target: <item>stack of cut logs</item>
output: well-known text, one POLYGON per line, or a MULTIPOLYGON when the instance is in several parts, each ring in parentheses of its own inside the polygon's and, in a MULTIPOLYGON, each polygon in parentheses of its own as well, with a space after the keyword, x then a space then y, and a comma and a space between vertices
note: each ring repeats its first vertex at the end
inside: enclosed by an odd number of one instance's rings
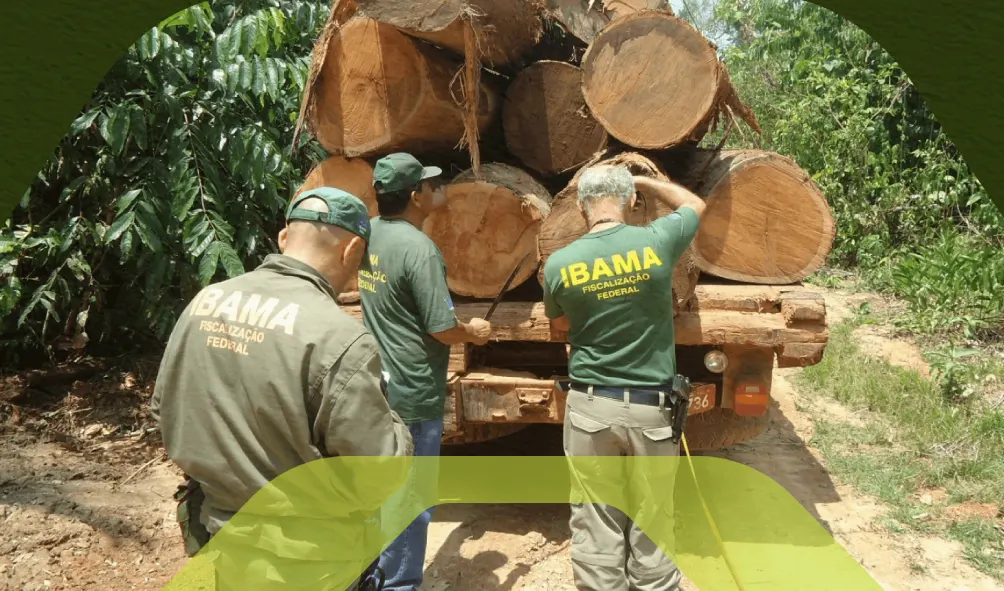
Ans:
MULTIPOLYGON (((407 151, 446 170, 448 207, 428 218, 424 231, 437 243, 446 259, 450 291, 461 298, 494 298, 520 259, 532 255, 511 284, 512 298, 540 298, 539 272, 548 256, 587 232, 576 202, 576 181, 584 166, 604 162, 624 163, 634 174, 674 180, 706 199, 707 211, 693 244, 674 270, 674 312, 687 307, 700 275, 754 284, 787 284, 799 282, 822 266, 834 238, 834 221, 826 200, 806 173, 785 156, 760 150, 731 151, 698 143, 715 130, 755 137, 760 131, 756 117, 738 96, 713 45, 661 0, 472 0, 335 0, 330 18, 317 43, 297 128, 306 127, 331 156, 313 168, 299 191, 324 184, 342 188, 360 196, 377 216, 376 198, 371 185, 373 161, 391 152, 407 151)), ((640 196, 629 223, 644 224, 667 212, 663 204, 640 196)))

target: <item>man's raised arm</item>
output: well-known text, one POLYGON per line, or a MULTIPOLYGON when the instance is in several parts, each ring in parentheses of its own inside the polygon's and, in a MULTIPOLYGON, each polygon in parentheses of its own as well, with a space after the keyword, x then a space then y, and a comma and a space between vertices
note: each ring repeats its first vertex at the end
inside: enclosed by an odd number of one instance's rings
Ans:
POLYGON ((699 217, 703 216, 706 206, 702 199, 687 189, 673 182, 654 179, 642 176, 634 176, 636 189, 644 195, 654 197, 674 210, 674 211, 682 207, 687 207, 695 211, 699 217))

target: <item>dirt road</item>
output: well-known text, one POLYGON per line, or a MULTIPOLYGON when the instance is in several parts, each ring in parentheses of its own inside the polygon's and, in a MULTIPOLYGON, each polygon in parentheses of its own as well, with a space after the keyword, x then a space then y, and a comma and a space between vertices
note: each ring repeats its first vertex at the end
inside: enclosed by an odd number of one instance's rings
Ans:
MULTIPOLYGON (((135 376, 124 376, 125 386, 113 380, 99 386, 111 410, 68 408, 57 402, 48 419, 39 413, 0 417, 0 590, 95 589, 110 591, 162 588, 185 563, 178 539, 171 496, 180 476, 162 457, 158 446, 132 442, 135 436, 116 443, 89 424, 122 425, 129 431, 147 420, 141 405, 150 388, 134 386, 135 376), (65 419, 78 416, 63 441, 44 441, 33 430, 65 419)), ((744 463, 774 478, 807 508, 889 591, 990 591, 1004 588, 965 563, 959 544, 913 534, 892 535, 874 524, 885 508, 832 479, 809 444, 812 433, 812 416, 848 416, 848 411, 836 403, 817 402, 795 391, 790 379, 798 370, 779 370, 775 379, 772 427, 757 440, 714 455, 744 463)), ((440 506, 430 532, 426 590, 573 590, 568 553, 567 505, 505 506, 440 506)), ((539 426, 465 453, 561 453, 559 427, 539 426)), ((869 350, 880 356, 917 364, 916 352, 871 328, 869 350)), ((833 323, 857 306, 854 297, 827 291, 829 314, 833 323)))

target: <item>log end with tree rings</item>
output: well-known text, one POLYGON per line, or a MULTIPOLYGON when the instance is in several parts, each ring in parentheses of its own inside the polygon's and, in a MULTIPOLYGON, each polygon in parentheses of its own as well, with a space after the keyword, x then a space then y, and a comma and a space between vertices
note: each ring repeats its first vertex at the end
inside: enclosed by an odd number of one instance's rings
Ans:
MULTIPOLYGON (((578 207, 577 183, 582 172, 592 165, 624 165, 634 175, 667 180, 666 174, 659 165, 642 155, 632 152, 623 152, 612 156, 596 157, 580 169, 566 187, 552 200, 550 212, 541 228, 538 241, 541 257, 541 265, 536 278, 544 286, 543 266, 550 255, 586 234, 588 230, 587 223, 578 207)), ((672 291, 674 312, 681 310, 690 301, 701 273, 692 257, 692 245, 680 258, 673 272, 672 291)), ((635 203, 626 220, 629 225, 643 226, 670 212, 666 206, 639 193, 635 203)))
POLYGON ((594 38, 582 60, 584 97, 593 114, 613 137, 630 146, 647 149, 662 149, 679 145, 691 139, 719 111, 723 67, 710 43, 689 23, 665 11, 641 11, 629 14, 612 22, 594 38))
MULTIPOLYGON (((319 142, 329 153, 351 157, 384 154, 396 151, 412 151, 418 153, 428 150, 454 148, 464 135, 463 111, 454 98, 455 75, 462 65, 440 50, 406 35, 394 27, 357 15, 345 22, 331 37, 320 73, 314 87, 314 121, 311 127, 319 142)), ((482 85, 482 98, 479 103, 479 125, 486 128, 497 110, 497 98, 482 85)))
POLYGON ((707 206, 694 246, 695 261, 703 272, 730 280, 763 284, 789 284, 803 280, 821 267, 830 251, 835 233, 834 219, 828 203, 810 177, 790 159, 774 153, 752 150, 724 152, 711 164, 697 191, 705 198, 707 206))
POLYGON ((555 61, 539 61, 522 70, 508 87, 502 113, 502 118, 507 146, 525 165, 544 175, 558 174, 583 164, 597 152, 606 148, 608 133, 591 114, 582 95, 580 69, 567 63, 555 61))
MULTIPOLYGON (((366 205, 370 217, 378 216, 378 208, 375 190, 373 186, 373 167, 363 159, 349 159, 339 156, 332 156, 314 166, 308 174, 303 184, 298 188, 294 197, 305 191, 321 187, 333 187, 347 192, 357 197, 366 205)), ((357 277, 352 276, 343 288, 343 293, 358 291, 357 277)))
POLYGON ((515 267, 526 254, 531 254, 508 288, 513 290, 535 274, 539 257, 537 240, 542 221, 548 215, 551 196, 544 187, 523 170, 503 164, 482 164, 479 180, 469 171, 460 174, 446 187, 447 205, 427 218, 423 230, 439 247, 446 261, 448 286, 454 294, 476 298, 494 298, 502 288, 515 267))
POLYGON ((307 175, 303 183, 296 191, 296 196, 305 191, 321 187, 331 187, 343 190, 359 198, 367 207, 371 217, 378 216, 376 194, 373 185, 373 168, 367 161, 359 158, 347 158, 340 156, 332 156, 314 166, 307 175))

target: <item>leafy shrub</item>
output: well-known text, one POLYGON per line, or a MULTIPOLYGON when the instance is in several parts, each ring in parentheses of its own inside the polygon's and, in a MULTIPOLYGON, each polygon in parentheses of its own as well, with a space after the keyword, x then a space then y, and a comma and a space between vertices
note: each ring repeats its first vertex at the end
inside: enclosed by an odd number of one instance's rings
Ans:
POLYGON ((274 239, 285 203, 310 164, 324 156, 315 149, 304 156, 291 153, 292 131, 308 70, 311 48, 329 9, 327 2, 308 0, 221 0, 180 11, 143 35, 109 71, 0 235, 0 352, 9 366, 17 353, 40 354, 49 345, 88 336, 91 347, 104 342, 118 349, 165 338, 179 310, 199 287, 222 275, 234 277, 275 249, 274 239))
MULTIPOLYGON (((732 42, 722 53, 739 93, 757 114, 764 132, 762 146, 792 157, 813 177, 828 198, 839 225, 829 264, 860 269, 873 286, 892 290, 906 299, 920 316, 914 328, 932 330, 963 326, 972 331, 1000 321, 1000 288, 1004 275, 1004 218, 996 208, 910 80, 892 57, 860 28, 831 11, 800 0, 721 0, 714 10, 717 21, 729 31, 732 42)), ((731 146, 749 147, 750 138, 734 133, 730 137, 731 146)))

